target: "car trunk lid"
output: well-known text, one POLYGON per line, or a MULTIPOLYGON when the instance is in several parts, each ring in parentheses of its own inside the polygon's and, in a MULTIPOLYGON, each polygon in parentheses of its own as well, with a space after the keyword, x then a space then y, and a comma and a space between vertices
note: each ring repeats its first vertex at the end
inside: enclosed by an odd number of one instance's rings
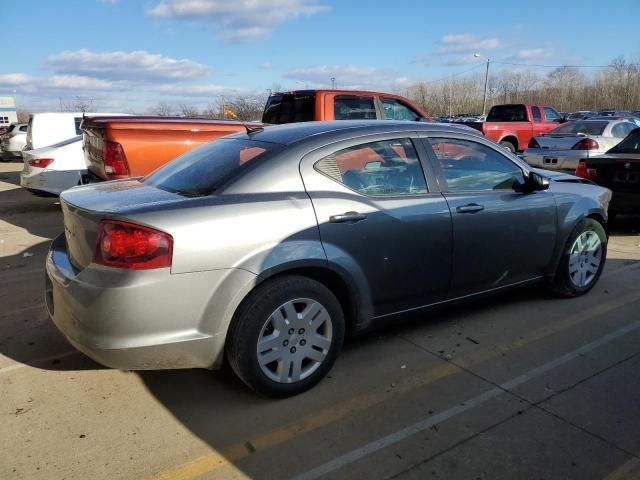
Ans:
POLYGON ((595 180, 598 184, 618 192, 640 193, 640 155, 630 155, 626 156, 603 156, 589 159, 586 167, 594 170, 597 176, 595 180))

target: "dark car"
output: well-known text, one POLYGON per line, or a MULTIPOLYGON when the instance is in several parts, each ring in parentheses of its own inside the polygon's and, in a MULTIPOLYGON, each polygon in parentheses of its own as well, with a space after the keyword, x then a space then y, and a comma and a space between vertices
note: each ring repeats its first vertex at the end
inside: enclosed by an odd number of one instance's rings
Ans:
POLYGON ((146 177, 77 187, 64 192, 60 198, 65 233, 53 241, 47 260, 46 302, 52 319, 73 345, 104 365, 120 369, 219 368, 225 356, 236 374, 253 389, 272 396, 294 395, 314 386, 328 372, 337 357, 346 332, 357 333, 403 313, 526 284, 547 281, 556 292, 569 297, 585 294, 596 284, 604 266, 607 249, 605 228, 610 191, 574 176, 536 170, 475 131, 451 125, 414 122, 346 121, 300 123, 263 128, 250 128, 193 150, 146 177))
POLYGON ((576 170, 576 175, 588 179, 613 191, 609 214, 611 218, 619 213, 624 214, 640 214, 640 128, 636 128, 621 142, 603 155, 581 160, 576 170))

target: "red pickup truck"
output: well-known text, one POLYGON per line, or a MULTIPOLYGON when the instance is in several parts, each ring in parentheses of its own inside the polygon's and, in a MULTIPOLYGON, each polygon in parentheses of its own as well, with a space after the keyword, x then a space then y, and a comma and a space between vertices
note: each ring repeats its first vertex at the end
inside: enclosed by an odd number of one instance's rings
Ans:
POLYGON ((546 133, 554 129, 564 120, 558 112, 550 106, 544 105, 506 104, 492 107, 485 122, 463 122, 469 126, 475 128, 491 139, 513 152, 525 150, 530 140, 534 136, 546 133))

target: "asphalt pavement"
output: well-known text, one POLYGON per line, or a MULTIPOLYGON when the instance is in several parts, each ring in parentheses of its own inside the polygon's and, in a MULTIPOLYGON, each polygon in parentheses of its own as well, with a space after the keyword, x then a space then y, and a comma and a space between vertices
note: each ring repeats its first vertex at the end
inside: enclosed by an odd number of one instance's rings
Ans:
POLYGON ((448 308, 427 311, 348 342, 328 378, 303 395, 283 400, 265 399, 246 389, 227 368, 217 372, 203 370, 126 372, 103 368, 72 348, 48 319, 43 300, 43 265, 49 241, 63 230, 57 199, 36 197, 18 187, 19 163, 0 163, 0 456, 0 479, 143 479, 473 479, 640 479, 640 221, 639 217, 622 217, 612 226, 607 264, 601 281, 586 297, 559 300, 539 288, 521 289, 448 308))

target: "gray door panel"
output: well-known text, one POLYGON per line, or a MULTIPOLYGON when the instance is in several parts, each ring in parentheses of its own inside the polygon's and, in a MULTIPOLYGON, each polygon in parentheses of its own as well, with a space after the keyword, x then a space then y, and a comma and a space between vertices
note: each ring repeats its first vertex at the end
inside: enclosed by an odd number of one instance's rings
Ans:
POLYGON ((403 195, 375 196, 365 195, 342 185, 339 172, 332 177, 315 169, 314 164, 330 154, 351 146, 384 139, 383 135, 372 138, 352 140, 322 148, 306 156, 301 163, 301 172, 305 187, 313 203, 319 226, 320 236, 329 260, 350 271, 359 270, 366 279, 371 297, 370 311, 372 316, 381 316, 443 300, 446 296, 451 271, 451 217, 446 201, 440 193, 430 193, 403 195))

